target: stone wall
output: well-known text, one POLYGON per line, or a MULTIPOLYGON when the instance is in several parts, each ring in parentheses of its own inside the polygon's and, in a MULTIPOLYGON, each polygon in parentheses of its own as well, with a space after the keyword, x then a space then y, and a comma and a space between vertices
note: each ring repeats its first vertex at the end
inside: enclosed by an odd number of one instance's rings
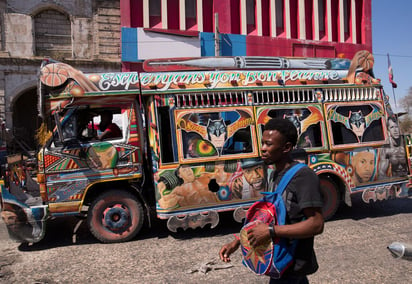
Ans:
POLYGON ((119 1, 98 1, 99 4, 97 8, 95 21, 96 25, 97 37, 97 49, 98 53, 94 56, 98 56, 103 59, 115 59, 120 60, 120 3, 119 1), (114 41, 113 38, 118 38, 118 41, 114 41))
MULTIPOLYGON (((50 57, 69 64, 87 73, 92 72, 117 72, 121 70, 120 29, 120 0, 107 1, 103 0, 61 0, 57 1, 49 0, 0 0, 0 118, 6 118, 6 127, 13 129, 15 119, 17 127, 28 129, 22 133, 33 133, 33 112, 25 109, 28 104, 23 104, 24 100, 36 95, 39 68, 41 61, 44 57, 50 57)), ((32 108, 38 108, 33 102, 32 108)))

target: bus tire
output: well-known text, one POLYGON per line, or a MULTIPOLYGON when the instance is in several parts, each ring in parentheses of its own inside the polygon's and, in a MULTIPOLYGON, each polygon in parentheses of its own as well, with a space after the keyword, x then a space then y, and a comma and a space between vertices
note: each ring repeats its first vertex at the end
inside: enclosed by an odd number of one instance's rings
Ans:
POLYGON ((116 190, 111 190, 99 195, 92 203, 88 211, 87 222, 90 231, 96 239, 104 243, 113 243, 129 241, 137 235, 143 226, 144 216, 143 207, 137 198, 129 192, 116 190))
POLYGON ((321 193, 324 204, 322 210, 322 214, 325 220, 328 220, 332 218, 335 214, 339 207, 340 203, 339 191, 336 183, 332 180, 328 178, 321 177, 320 180, 320 185, 321 193))

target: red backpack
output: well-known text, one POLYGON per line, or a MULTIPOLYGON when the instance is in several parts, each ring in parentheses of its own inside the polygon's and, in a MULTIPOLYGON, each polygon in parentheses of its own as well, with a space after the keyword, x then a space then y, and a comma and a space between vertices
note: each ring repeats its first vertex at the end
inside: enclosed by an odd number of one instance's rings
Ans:
POLYGON ((247 238, 247 231, 259 222, 273 225, 285 225, 286 221, 287 212, 284 200, 282 196, 285 189, 292 178, 305 164, 299 163, 290 168, 285 174, 280 181, 274 192, 263 192, 264 195, 262 199, 254 203, 249 209, 246 215, 245 223, 240 233, 241 250, 243 255, 243 264, 259 275, 267 275, 276 279, 280 278, 287 268, 293 264, 294 256, 297 240, 291 240, 283 238, 278 238, 272 242, 271 240, 257 247, 252 247, 247 238))

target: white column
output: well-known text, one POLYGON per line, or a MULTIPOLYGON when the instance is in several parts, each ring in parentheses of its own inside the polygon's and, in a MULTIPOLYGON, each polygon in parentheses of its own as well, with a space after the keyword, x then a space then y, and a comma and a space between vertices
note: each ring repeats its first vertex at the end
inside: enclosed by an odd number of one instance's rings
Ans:
POLYGON ((203 32, 203 5, 202 0, 197 0, 197 20, 198 30, 199 32, 203 32))
POLYGON ((332 42, 332 23, 331 6, 331 0, 327 0, 326 3, 326 9, 327 27, 327 37, 328 41, 332 42))
POLYGON ((270 0, 270 15, 271 33, 271 37, 275 37, 277 36, 276 29, 277 29, 276 24, 276 9, 275 0, 270 0))
POLYGON ((168 27, 168 21, 167 0, 161 0, 161 15, 162 27, 163 29, 167 29, 168 27))
POLYGON ((240 17, 241 23, 241 33, 242 35, 246 35, 247 33, 247 23, 246 6, 246 0, 241 0, 240 5, 241 5, 240 7, 241 13, 240 17))
POLYGON ((299 39, 305 40, 306 38, 306 30, 305 7, 305 0, 299 0, 298 5, 298 13, 299 17, 298 21, 299 29, 299 39))
POLYGON ((262 36, 262 5, 261 0, 256 0, 256 9, 255 14, 256 12, 255 18, 255 22, 257 30, 257 34, 258 36, 262 36))
POLYGON ((179 26, 180 30, 186 30, 186 17, 185 4, 185 0, 179 0, 179 26))
POLYGON ((314 40, 319 40, 319 33, 320 29, 319 18, 319 4, 318 6, 319 0, 313 0, 313 14, 314 16, 313 21, 313 25, 312 27, 314 40))
POLYGON ((286 34, 286 38, 291 38, 291 25, 290 20, 291 22, 290 15, 290 2, 289 0, 285 0, 284 5, 285 5, 284 12, 284 23, 286 34))
POLYGON ((351 2, 351 29, 350 29, 352 33, 351 35, 352 37, 352 43, 356 44, 357 38, 357 34, 356 17, 356 2, 357 1, 353 0, 351 2))
POLYGON ((150 26, 149 9, 149 0, 143 0, 143 27, 145 28, 149 28, 150 26))
POLYGON ((344 5, 343 0, 339 0, 339 17, 338 15, 339 21, 339 42, 344 42, 345 35, 344 32, 344 5))

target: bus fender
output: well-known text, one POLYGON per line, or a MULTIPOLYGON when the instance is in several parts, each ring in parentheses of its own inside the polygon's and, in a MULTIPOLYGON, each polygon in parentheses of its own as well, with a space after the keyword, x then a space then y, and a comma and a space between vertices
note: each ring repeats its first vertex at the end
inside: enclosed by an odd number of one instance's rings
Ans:
POLYGON ((321 165, 316 165, 312 167, 314 171, 318 176, 323 175, 321 176, 326 176, 331 179, 339 185, 340 185, 340 190, 342 195, 342 199, 348 207, 352 207, 351 194, 351 184, 353 183, 351 178, 347 172, 344 168, 336 164, 319 164, 321 165), (344 192, 341 191, 344 189, 344 192))

